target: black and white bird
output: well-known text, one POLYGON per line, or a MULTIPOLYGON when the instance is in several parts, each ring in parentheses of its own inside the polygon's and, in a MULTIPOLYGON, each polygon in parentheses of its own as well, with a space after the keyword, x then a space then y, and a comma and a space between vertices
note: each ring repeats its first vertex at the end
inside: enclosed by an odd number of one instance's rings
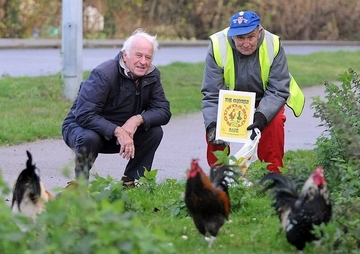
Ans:
POLYGON ((325 179, 323 167, 317 167, 304 184, 300 193, 298 193, 296 184, 284 175, 277 173, 269 173, 261 179, 260 184, 263 184, 268 181, 273 181, 263 189, 262 193, 272 188, 274 201, 273 206, 280 219, 282 229, 286 232, 287 241, 301 251, 305 248, 306 243, 318 240, 315 234, 313 233, 314 225, 319 225, 323 223, 327 223, 331 220, 332 212, 332 206, 330 198, 330 194, 325 179))

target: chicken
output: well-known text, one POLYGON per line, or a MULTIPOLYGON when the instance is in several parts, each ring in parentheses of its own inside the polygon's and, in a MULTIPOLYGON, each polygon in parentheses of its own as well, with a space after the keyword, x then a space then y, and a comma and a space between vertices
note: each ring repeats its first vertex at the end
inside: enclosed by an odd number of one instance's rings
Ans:
POLYGON ((26 167, 19 175, 13 189, 13 196, 12 200, 11 209, 14 213, 21 213, 35 222, 37 215, 45 210, 45 203, 49 200, 54 198, 52 194, 45 189, 36 170, 35 164, 32 164, 32 157, 31 153, 27 150, 28 161, 27 159, 26 167))
POLYGON ((200 232, 206 241, 208 233, 210 235, 209 244, 210 249, 220 229, 228 218, 231 206, 228 190, 228 183, 226 179, 228 177, 235 179, 238 175, 230 168, 235 166, 223 165, 217 168, 210 168, 210 178, 206 175, 198 163, 198 159, 193 159, 187 177, 185 196, 185 203, 188 210, 198 231, 200 232), (232 174, 229 176, 229 171, 232 174))
POLYGON ((262 191, 263 192, 273 188, 274 200, 273 206, 279 217, 282 229, 286 232, 287 241, 294 246, 300 251, 304 249, 307 242, 311 242, 318 240, 313 232, 314 226, 329 222, 332 215, 332 206, 330 198, 330 194, 325 180, 323 168, 318 166, 304 184, 300 193, 298 193, 296 184, 286 177, 278 173, 269 173, 261 179, 260 184, 263 184, 272 179, 272 183, 266 186, 262 191))

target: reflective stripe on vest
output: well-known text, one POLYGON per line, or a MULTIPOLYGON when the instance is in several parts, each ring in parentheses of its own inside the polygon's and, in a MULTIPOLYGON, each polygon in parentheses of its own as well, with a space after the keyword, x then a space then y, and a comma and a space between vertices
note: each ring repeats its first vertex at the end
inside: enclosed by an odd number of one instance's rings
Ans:
MULTIPOLYGON (((234 90, 235 86, 235 67, 233 59, 233 53, 231 45, 228 41, 227 32, 229 28, 227 28, 222 31, 216 33, 210 36, 212 42, 215 60, 218 66, 222 68, 224 72, 224 83, 230 90, 234 90)), ((265 90, 268 83, 270 68, 274 59, 278 53, 280 48, 279 37, 265 30, 265 37, 259 48, 259 58, 263 88, 265 90)), ((296 117, 300 116, 303 110, 305 103, 305 98, 303 93, 291 74, 289 72, 291 79, 289 89, 290 94, 286 103, 292 110, 296 117)))

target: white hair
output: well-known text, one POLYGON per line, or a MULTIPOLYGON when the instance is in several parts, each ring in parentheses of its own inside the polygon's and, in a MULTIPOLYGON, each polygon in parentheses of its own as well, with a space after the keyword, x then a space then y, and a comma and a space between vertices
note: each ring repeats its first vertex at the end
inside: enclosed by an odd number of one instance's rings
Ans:
POLYGON ((156 34, 155 36, 153 36, 144 31, 143 29, 139 28, 135 30, 130 37, 126 39, 121 50, 124 51, 129 55, 135 38, 141 37, 147 40, 151 43, 152 43, 153 49, 153 57, 158 48, 158 44, 159 44, 156 38, 156 34))

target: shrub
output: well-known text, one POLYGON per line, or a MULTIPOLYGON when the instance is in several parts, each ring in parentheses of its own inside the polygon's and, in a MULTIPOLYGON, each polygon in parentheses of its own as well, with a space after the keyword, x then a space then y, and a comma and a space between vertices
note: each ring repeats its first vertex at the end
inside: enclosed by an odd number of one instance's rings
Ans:
POLYGON ((334 240, 334 251, 350 251, 355 249, 360 250, 360 234, 359 219, 358 215, 360 211, 359 201, 360 191, 360 185, 359 181, 360 171, 358 167, 360 160, 359 154, 360 136, 360 78, 354 70, 350 69, 339 77, 340 84, 327 82, 325 83, 326 89, 326 100, 321 100, 319 96, 315 97, 312 106, 316 111, 314 117, 320 118, 326 128, 322 136, 318 138, 316 151, 318 156, 318 161, 326 169, 328 182, 334 199, 334 214, 333 218, 338 224, 337 231, 333 229, 332 233, 338 235, 334 240))
MULTIPOLYGON (((23 219, 20 215, 14 216, 9 209, 1 209, 0 238, 0 253, 7 253, 80 253, 173 253, 173 249, 164 233, 160 228, 155 226, 150 228, 142 223, 137 214, 131 207, 130 202, 122 187, 122 182, 116 181, 109 177, 105 179, 97 176, 87 189, 86 184, 81 182, 74 188, 64 190, 55 200, 49 202, 45 213, 40 214, 35 225, 27 224, 28 232, 22 232, 16 225, 17 221, 23 219)), ((27 222, 22 220, 23 224, 27 222)))

